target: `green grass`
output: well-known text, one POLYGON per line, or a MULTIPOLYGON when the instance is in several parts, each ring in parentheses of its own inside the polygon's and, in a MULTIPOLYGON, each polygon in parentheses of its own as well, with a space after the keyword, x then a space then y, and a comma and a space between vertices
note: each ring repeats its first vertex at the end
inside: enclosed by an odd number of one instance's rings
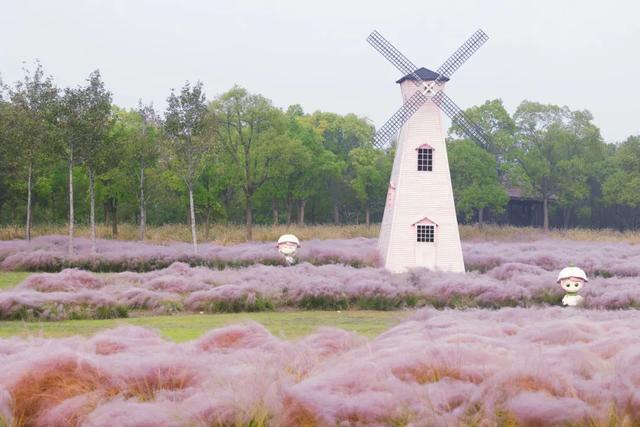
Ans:
MULTIPOLYGON (((40 322, 0 321, 0 338, 34 335, 49 337, 59 337, 77 335, 91 335, 101 330, 127 324, 158 329, 166 338, 176 341, 185 341, 197 338, 208 330, 243 321, 252 320, 262 324, 275 335, 288 339, 294 339, 306 335, 323 326, 337 327, 369 337, 373 337, 394 326, 412 313, 408 311, 366 311, 306 311, 270 312, 178 315, 170 316, 145 316, 122 319, 90 320, 72 320, 56 322, 40 322)), ((8 289, 23 281, 31 272, 0 272, 0 289, 8 289)))
POLYGON ((13 287, 21 282, 25 279, 32 273, 26 272, 0 272, 0 289, 7 289, 13 287))
POLYGON ((91 335, 101 330, 127 324, 158 329, 164 337, 179 342, 195 339, 211 329, 248 320, 253 320, 263 325, 274 335, 287 339, 295 339, 308 334, 323 326, 337 327, 369 337, 374 337, 411 315, 410 311, 296 311, 292 312, 272 312, 189 315, 136 317, 124 319, 92 320, 72 320, 56 322, 38 322, 0 321, 0 338, 34 335, 49 337, 59 337, 77 335, 91 335))

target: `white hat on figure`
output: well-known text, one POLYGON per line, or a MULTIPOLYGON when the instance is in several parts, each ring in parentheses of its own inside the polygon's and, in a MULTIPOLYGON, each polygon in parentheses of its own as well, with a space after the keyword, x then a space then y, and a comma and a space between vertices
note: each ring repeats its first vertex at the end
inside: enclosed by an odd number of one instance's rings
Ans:
POLYGON ((300 243, 298 238, 295 235, 291 234, 284 234, 278 239, 277 246, 278 246, 284 243, 293 243, 297 245, 297 247, 300 247, 300 243))
POLYGON ((573 266, 574 267, 565 267, 560 271, 557 280, 558 284, 562 279, 566 279, 572 277, 583 279, 585 282, 589 282, 585 272, 581 268, 573 266))

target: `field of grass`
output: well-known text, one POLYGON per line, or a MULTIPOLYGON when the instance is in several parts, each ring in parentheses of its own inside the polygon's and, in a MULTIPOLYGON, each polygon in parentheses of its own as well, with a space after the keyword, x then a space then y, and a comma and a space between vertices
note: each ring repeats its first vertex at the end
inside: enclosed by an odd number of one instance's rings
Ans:
POLYGON ((0 272, 0 289, 6 289, 11 288, 21 282, 28 277, 32 273, 26 272, 0 272))
MULTIPOLYGON (((621 232, 610 229, 595 230, 589 229, 553 229, 543 234, 539 228, 527 227, 497 226, 488 224, 481 228, 470 225, 460 225, 460 233, 462 240, 535 240, 541 237, 576 240, 621 241, 640 244, 640 232, 636 231, 621 232)), ((281 234, 293 233, 303 241, 311 239, 342 239, 358 237, 378 238, 380 224, 372 224, 370 228, 365 225, 335 225, 329 224, 300 226, 292 224, 288 227, 284 225, 275 226, 267 225, 255 225, 253 231, 253 240, 258 241, 276 241, 281 234)), ((201 243, 206 241, 218 244, 233 244, 245 241, 245 228, 241 225, 231 225, 213 224, 210 230, 209 239, 205 241, 205 232, 203 227, 198 228, 198 238, 201 243)), ((169 224, 164 226, 148 227, 145 239, 150 242, 161 243, 172 241, 191 242, 191 228, 184 224, 169 224)), ((111 228, 105 225, 98 225, 96 235, 100 238, 115 238, 123 240, 135 240, 139 239, 138 226, 133 224, 120 224, 118 236, 112 236, 111 228)), ((33 237, 54 234, 67 235, 66 225, 36 225, 32 232, 33 237)), ((24 231, 23 227, 5 226, 0 228, 0 240, 19 239, 24 238, 24 231)), ((85 226, 76 226, 76 237, 90 237, 90 229, 85 226)))
MULTIPOLYGON (((0 321, 0 426, 61 425, 340 425, 344 423, 363 425, 640 425, 640 403, 634 396, 639 386, 640 310, 601 310, 605 308, 636 308, 640 235, 576 230, 543 234, 533 229, 462 227, 466 261, 473 272, 463 275, 392 276, 373 267, 301 264, 287 268, 257 264, 234 270, 211 270, 182 263, 148 273, 98 274, 76 270, 44 275, 12 291, 29 273, 0 272, 0 309, 10 311, 23 306, 26 320, 0 321), (582 309, 556 307, 562 294, 554 283, 558 268, 574 261, 588 270, 587 305, 582 309), (361 295, 367 301, 394 301, 419 290, 432 307, 419 310, 383 311, 345 310, 326 301, 351 301, 361 295), (97 320, 61 320, 64 313, 100 313, 114 300, 120 306, 129 300, 127 318, 97 320), (209 310, 256 309, 281 311, 204 314, 209 310), (181 315, 160 315, 162 307, 175 309, 181 315), (174 301, 192 294, 198 296, 179 305, 174 301), (293 312, 293 300, 306 310, 293 312), (284 303, 266 305, 267 297, 284 303), (539 306, 529 305, 542 294, 539 306), (473 304, 489 308, 468 310, 473 304), (59 321, 38 321, 48 317, 59 321)), ((293 232, 317 238, 353 237, 358 228, 305 227, 293 232)), ((342 251, 335 257, 365 256, 375 248, 375 239, 342 240, 342 251)), ((243 244, 234 256, 251 256, 259 260, 271 243, 243 244)), ((125 242, 101 241, 129 261, 130 254, 119 250, 125 242)), ((310 241, 303 249, 317 255, 325 249, 310 241)), ((42 260, 35 244, 8 242, 35 253, 42 260)), ((265 230, 261 238, 272 240, 285 230, 265 230)), ((165 251, 183 243, 158 246, 165 251)), ((334 252, 340 240, 327 244, 334 252)), ((232 253, 233 246, 218 249, 232 253)), ((145 244, 127 242, 134 248, 145 244)))
MULTIPOLYGON (((161 316, 145 316, 122 319, 88 320, 72 320, 57 322, 30 322, 0 321, 0 338, 15 336, 37 335, 48 337, 59 337, 75 335, 88 336, 102 330, 126 324, 158 329, 166 338, 180 342, 195 339, 208 330, 235 323, 252 320, 262 324, 275 335, 290 339, 304 336, 323 326, 337 327, 369 337, 373 337, 394 326, 412 313, 408 311, 393 312, 389 311, 294 311, 285 312, 233 313, 217 314, 161 316)), ((0 272, 0 288, 9 289, 22 281, 31 273, 19 272, 0 272)))
POLYGON ((90 336, 99 331, 123 325, 132 325, 158 329, 164 337, 179 342, 196 339, 211 329, 251 320, 262 324, 273 334, 285 339, 295 339, 309 334, 321 327, 336 327, 372 338, 399 323, 414 312, 410 311, 296 311, 292 312, 272 312, 189 315, 135 317, 124 319, 90 320, 73 320, 54 322, 34 322, 0 321, 0 338, 32 335, 48 337, 60 337, 76 335, 90 336))

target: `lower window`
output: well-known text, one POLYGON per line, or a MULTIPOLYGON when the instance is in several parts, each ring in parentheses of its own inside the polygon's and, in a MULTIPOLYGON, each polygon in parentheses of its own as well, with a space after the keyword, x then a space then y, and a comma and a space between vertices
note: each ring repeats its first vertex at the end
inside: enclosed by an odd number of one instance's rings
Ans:
POLYGON ((434 242, 435 232, 435 225, 427 225, 417 224, 417 242, 434 242))

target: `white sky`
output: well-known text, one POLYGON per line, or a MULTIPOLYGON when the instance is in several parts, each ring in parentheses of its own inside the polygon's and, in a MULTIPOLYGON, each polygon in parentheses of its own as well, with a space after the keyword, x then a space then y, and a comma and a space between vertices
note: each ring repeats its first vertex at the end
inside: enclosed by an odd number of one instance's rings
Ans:
POLYGON ((178 88, 187 80, 202 80, 209 99, 227 90, 236 83, 269 98, 280 108, 299 102, 307 112, 319 110, 365 115, 378 127, 400 106, 400 92, 394 81, 400 76, 393 66, 365 42, 367 35, 376 28, 417 65, 435 69, 479 27, 491 38, 454 76, 446 90, 462 109, 496 98, 502 98, 511 114, 523 99, 591 110, 606 142, 615 142, 640 132, 640 56, 637 52, 640 39, 640 1, 594 1, 420 0, 382 1, 224 0, 194 1, 142 0, 2 0, 0 19, 0 75, 7 84, 21 78, 23 62, 32 68, 34 59, 40 59, 47 73, 53 75, 61 86, 82 84, 90 72, 98 67, 118 106, 135 107, 139 98, 152 102, 162 111, 171 87, 178 88))

